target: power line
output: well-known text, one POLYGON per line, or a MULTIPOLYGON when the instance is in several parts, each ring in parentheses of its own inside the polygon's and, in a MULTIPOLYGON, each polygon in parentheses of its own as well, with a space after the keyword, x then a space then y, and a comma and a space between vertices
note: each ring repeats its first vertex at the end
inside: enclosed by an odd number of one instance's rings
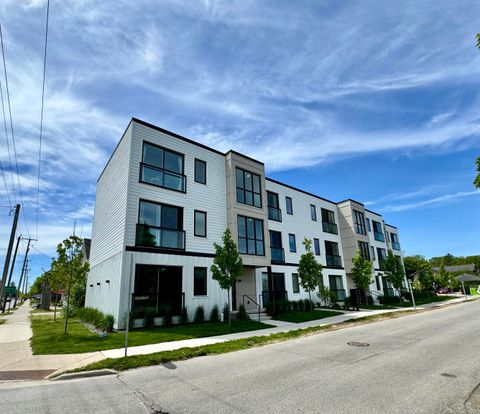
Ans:
POLYGON ((14 155, 17 178, 20 201, 23 207, 22 210, 27 233, 30 237, 25 211, 25 205, 23 201, 23 197, 21 189, 19 169, 18 166, 18 160, 16 151, 15 138, 14 134, 12 114, 11 107, 9 90, 5 56, 3 38, 2 27, 0 23, 0 41, 1 45, 3 62, 7 100, 9 112, 10 124, 14 155))
POLYGON ((45 83, 46 75, 47 50, 48 40, 49 18, 49 8, 50 0, 47 0, 46 20, 45 35, 44 59, 43 72, 42 96, 41 105, 41 112, 40 127, 39 142, 38 165, 37 187, 36 202, 36 237, 38 240, 38 223, 39 201, 40 182, 41 168, 41 161, 42 139, 43 128, 44 112, 45 83))
POLYGON ((2 162, 1 163, 1 159, 0 162, 0 167, 4 183, 7 197, 8 199, 9 204, 12 205, 9 193, 5 176, 5 174, 2 162))
POLYGON ((0 81, 0 94, 2 106, 2 110, 4 123, 5 138, 7 146, 7 150, 8 154, 10 170, 10 175, 12 187, 12 191, 15 202, 15 204, 17 203, 16 199, 14 182, 13 179, 13 170, 11 158, 10 146, 8 136, 8 130, 6 117, 3 93, 3 88, 1 80, 0 81))
POLYGON ((46 257, 50 259, 53 259, 51 258, 53 257, 49 256, 38 249, 33 245, 30 246, 30 247, 37 252, 46 257))

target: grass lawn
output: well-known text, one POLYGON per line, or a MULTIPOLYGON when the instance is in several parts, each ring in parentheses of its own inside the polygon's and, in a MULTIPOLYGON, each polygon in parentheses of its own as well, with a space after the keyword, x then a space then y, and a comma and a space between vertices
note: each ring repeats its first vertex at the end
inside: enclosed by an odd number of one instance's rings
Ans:
POLYGON ((431 311, 432 309, 427 310, 407 311, 403 310, 385 314, 371 315, 333 325, 329 325, 317 326, 294 330, 286 332, 229 341, 221 343, 190 348, 182 348, 177 350, 167 351, 145 355, 138 355, 113 359, 109 358, 74 370, 72 372, 86 371, 107 368, 118 370, 120 371, 135 368, 156 365, 173 361, 184 360, 200 356, 219 354, 241 350, 289 340, 322 332, 326 332, 383 320, 396 318, 421 312, 431 311))
POLYGON ((7 321, 4 319, 0 319, 0 325, 5 323, 7 321))
MULTIPOLYGON (((447 296, 449 295, 442 296, 438 295, 435 297, 436 296, 431 294, 430 299, 427 297, 423 297, 419 298, 415 297, 415 302, 417 306, 420 306, 426 304, 446 301, 459 298, 456 296, 447 296)), ((406 302, 395 304, 395 307, 413 307, 413 303, 410 301, 411 302, 406 302)))
MULTIPOLYGON (((53 310, 51 309, 47 309, 49 310, 44 309, 36 308, 38 309, 33 309, 30 311, 32 314, 39 313, 48 313, 52 312, 53 315, 53 310)), ((57 309, 57 315, 61 313, 61 309, 57 309)))
POLYGON ((326 310, 315 310, 313 311, 290 311, 280 314, 272 318, 276 320, 295 323, 299 323, 314 320, 321 319, 329 317, 344 314, 341 312, 326 310))
MULTIPOLYGON (((57 354, 80 353, 124 347, 125 332, 113 332, 101 337, 87 329, 82 322, 75 318, 69 319, 67 336, 63 334, 64 318, 57 318, 56 323, 51 316, 32 316, 31 324, 33 333, 31 343, 33 354, 57 354)), ((207 323, 195 325, 176 326, 171 328, 156 328, 152 330, 134 330, 129 332, 129 346, 133 346, 220 335, 268 328, 273 326, 250 320, 245 321, 233 320, 230 328, 227 323, 207 323)))

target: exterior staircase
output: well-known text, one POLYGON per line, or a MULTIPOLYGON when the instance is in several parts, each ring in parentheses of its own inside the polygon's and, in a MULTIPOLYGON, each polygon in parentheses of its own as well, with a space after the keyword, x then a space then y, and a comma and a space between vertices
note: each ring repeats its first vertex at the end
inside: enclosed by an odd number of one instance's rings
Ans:
MULTIPOLYGON (((267 314, 265 309, 261 309, 260 316, 260 322, 271 320, 273 318, 267 314)), ((259 320, 258 316, 258 311, 256 310, 248 310, 247 313, 249 316, 251 320, 257 321, 259 320)))

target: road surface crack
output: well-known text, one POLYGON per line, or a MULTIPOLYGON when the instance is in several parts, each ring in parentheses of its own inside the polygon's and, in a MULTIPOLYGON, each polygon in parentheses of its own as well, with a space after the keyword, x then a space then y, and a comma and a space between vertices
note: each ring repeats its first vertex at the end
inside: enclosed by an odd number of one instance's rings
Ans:
POLYGON ((164 412, 154 401, 147 397, 148 396, 141 391, 131 387, 117 375, 118 382, 119 381, 132 392, 151 414, 169 414, 168 412, 164 412))

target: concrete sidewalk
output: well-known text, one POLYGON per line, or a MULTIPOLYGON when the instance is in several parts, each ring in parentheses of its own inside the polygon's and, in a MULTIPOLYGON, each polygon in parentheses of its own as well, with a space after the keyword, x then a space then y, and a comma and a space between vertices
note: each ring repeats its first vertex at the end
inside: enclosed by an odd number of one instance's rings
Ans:
MULTIPOLYGON (((77 354, 43 355, 32 355, 29 339, 32 334, 29 318, 30 307, 27 302, 19 308, 14 314, 5 316, 7 323, 0 325, 0 381, 7 379, 39 379, 49 375, 54 376, 62 372, 77 368, 108 358, 122 358, 125 354, 124 348, 77 354)), ((332 317, 300 323, 291 323, 280 321, 270 320, 265 322, 275 326, 265 329, 203 338, 199 338, 138 346, 128 347, 128 356, 137 355, 142 355, 178 349, 186 347, 194 347, 219 343, 237 339, 242 339, 257 336, 267 336, 271 334, 285 332, 309 327, 331 325, 372 315, 395 312, 401 310, 413 310, 413 308, 397 308, 385 310, 365 310, 348 312, 332 317)), ((418 309, 443 306, 464 301, 464 296, 454 300, 429 304, 416 307, 418 309)))

